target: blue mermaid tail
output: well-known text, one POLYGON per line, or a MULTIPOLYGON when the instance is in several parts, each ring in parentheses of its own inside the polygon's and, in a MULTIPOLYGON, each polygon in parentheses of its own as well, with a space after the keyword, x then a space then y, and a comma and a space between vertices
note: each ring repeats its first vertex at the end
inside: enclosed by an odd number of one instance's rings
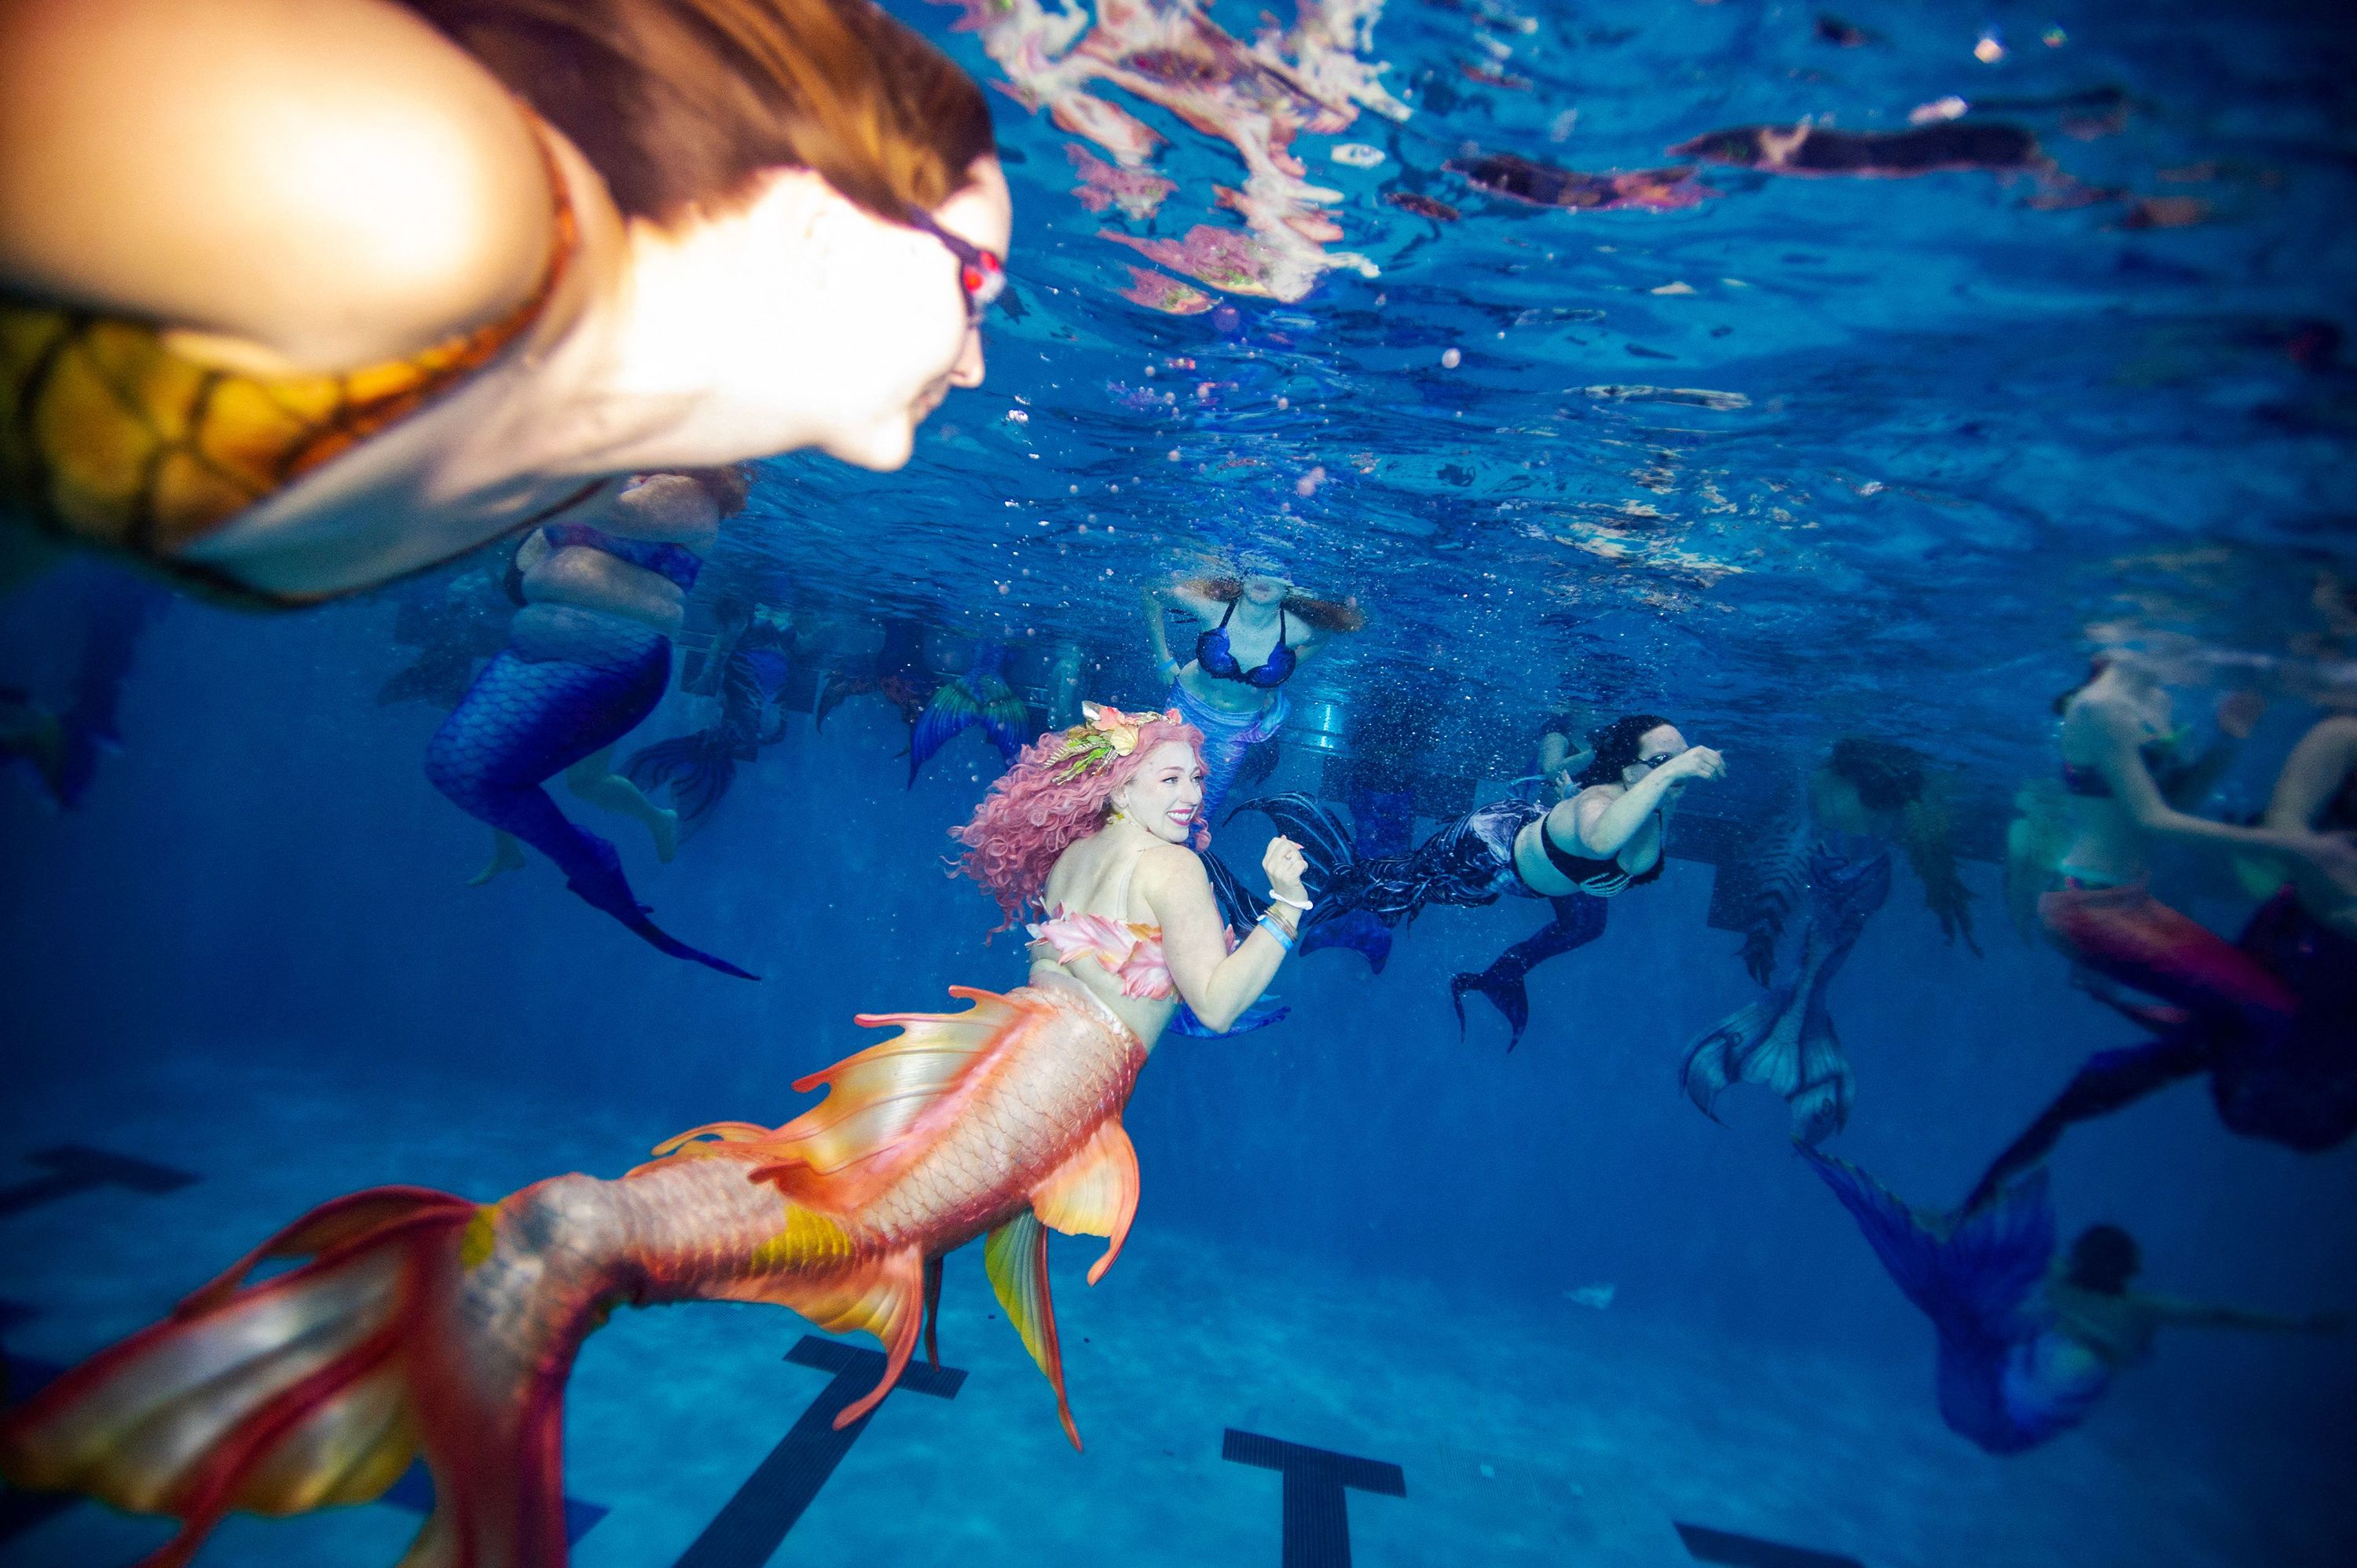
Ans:
POLYGON ((1835 844, 1821 843, 1811 856, 1810 879, 1814 901, 1799 965, 1792 980, 1732 1015, 1689 1044, 1681 1067, 1681 1085, 1695 1104, 1715 1119, 1715 1101, 1733 1082, 1760 1083, 1788 1101, 1792 1137, 1811 1146, 1845 1126, 1854 1097, 1854 1079, 1825 1001, 1826 990, 1845 961, 1867 919, 1887 899, 1892 873, 1888 852, 1878 848, 1856 859, 1846 858, 1835 844))
POLYGON ((1932 1320, 1938 1336, 1937 1400, 1945 1424, 1992 1454, 2028 1450, 2083 1420, 2108 1384, 2108 1369, 2092 1354, 2055 1328, 2040 1290, 2056 1251, 2054 1220, 2043 1169, 1997 1192, 1990 1201, 1952 1219, 1916 1212, 1864 1171, 1802 1144, 1800 1149, 1844 1205, 1902 1294, 1932 1320))
POLYGON ((967 671, 942 683, 916 721, 911 738, 909 782, 911 787, 920 768, 941 747, 965 730, 979 723, 1007 765, 1012 765, 1029 737, 1028 708, 1004 678, 1006 650, 997 642, 978 645, 967 671))
POLYGON ((758 625, 743 633, 722 664, 717 686, 722 712, 714 725, 683 736, 652 743, 631 755, 622 772, 643 791, 666 790, 683 824, 696 824, 716 806, 731 787, 738 764, 754 760, 761 747, 778 743, 784 736, 784 717, 775 707, 791 671, 790 654, 780 637, 758 625))
POLYGON ((461 810, 542 851, 564 872, 576 896, 617 919, 660 950, 746 979, 757 978, 732 964, 679 941, 654 925, 631 892, 612 843, 565 819, 541 786, 542 782, 612 743, 645 718, 662 696, 671 671, 669 639, 639 624, 569 607, 532 605, 516 616, 509 646, 488 665, 428 745, 426 778, 461 810))

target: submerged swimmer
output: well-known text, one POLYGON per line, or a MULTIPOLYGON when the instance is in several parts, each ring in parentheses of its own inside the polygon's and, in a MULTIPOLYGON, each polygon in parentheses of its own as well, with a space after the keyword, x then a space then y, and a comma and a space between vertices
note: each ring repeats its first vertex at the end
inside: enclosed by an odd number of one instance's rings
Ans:
POLYGON ((1682 1086, 1699 1109, 1711 1115, 1719 1094, 1739 1080, 1760 1084, 1788 1101, 1793 1137, 1813 1145, 1846 1124, 1853 1095, 1853 1075, 1830 1015, 1825 994, 1869 918, 1886 901, 1892 879, 1890 843, 1903 845, 1923 885, 1926 901, 1952 942, 1959 935, 1976 954, 1970 921, 1970 893, 1958 875, 1942 810, 1922 754, 1892 743, 1846 736, 1810 779, 1808 817, 1781 836, 1752 873, 1758 888, 1742 951, 1747 966, 1770 994, 1739 1009, 1689 1045, 1681 1069, 1682 1086), (1780 940, 1787 918, 1805 897, 1810 909, 1791 979, 1780 985, 1773 981, 1780 940))
POLYGON ((1937 172, 1971 170, 2037 172, 2048 166, 2034 134, 2018 126, 1980 121, 1953 121, 1899 132, 1846 132, 1805 122, 1790 125, 1748 125, 1706 134, 1670 148, 1671 156, 1792 175, 1904 177, 1937 172))
POLYGON ((667 953, 747 978, 745 971, 678 941, 654 925, 629 886, 613 844, 565 818, 541 786, 561 769, 577 796, 646 822, 664 860, 675 843, 677 814, 651 804, 633 783, 610 772, 612 746, 652 711, 666 688, 685 598, 723 518, 744 508, 749 480, 736 469, 647 476, 612 499, 594 524, 576 521, 546 525, 518 552, 520 609, 505 649, 489 663, 429 744, 425 770, 435 788, 500 833, 491 864, 474 880, 479 884, 522 863, 516 839, 542 852, 565 871, 570 889, 667 953))
POLYGON ((94 780, 101 753, 121 745, 118 714, 122 692, 148 627, 172 597, 167 591, 110 566, 94 565, 84 575, 74 601, 82 648, 68 702, 54 711, 23 688, 0 687, 0 762, 22 760, 37 774, 57 807, 76 808, 94 780))
POLYGON ((855 1423, 888 1394, 936 1314, 942 1255, 978 1238, 996 1300, 1047 1376, 1075 1447, 1050 1295, 1047 1230, 1111 1238, 1088 1277, 1101 1279, 1124 1243, 1139 1199, 1139 1165, 1120 1118, 1137 1075, 1180 1001, 1223 1026, 1265 990, 1290 947, 1303 896, 1299 851, 1276 839, 1262 861, 1274 897, 1253 931, 1231 952, 1193 841, 1201 835, 1200 741, 1176 716, 1092 708, 1085 724, 1035 742, 956 836, 968 847, 963 865, 1012 918, 1039 909, 1028 983, 1005 995, 958 986, 963 1013, 862 1017, 900 1034, 799 1081, 827 1097, 782 1128, 722 1122, 664 1142, 654 1160, 618 1180, 558 1176, 488 1206, 419 1187, 381 1187, 329 1202, 280 1232, 161 1322, 67 1372, 0 1420, 0 1472, 16 1487, 73 1490, 183 1521, 162 1560, 183 1561, 231 1507, 276 1515, 379 1498, 423 1451, 436 1501, 405 1562, 493 1568, 560 1568, 565 1560, 563 1391, 580 1345, 618 1306, 716 1299, 787 1305, 827 1332, 873 1334, 888 1351, 882 1380, 834 1421, 855 1423), (310 1260, 253 1281, 258 1263, 310 1260))
POLYGON ((1577 777, 1579 792, 1550 809, 1516 798, 1491 802, 1444 826, 1406 854, 1361 857, 1349 831, 1315 800, 1298 793, 1265 798, 1238 809, 1263 811, 1305 844, 1319 911, 1304 924, 1310 932, 1361 909, 1394 929, 1431 905, 1480 908, 1509 896, 1549 900, 1554 917, 1539 932, 1509 949, 1485 971, 1454 977, 1450 993, 1462 1026, 1464 994, 1477 990, 1497 1005, 1510 1026, 1510 1049, 1518 1042, 1530 1016, 1524 977, 1534 965, 1592 941, 1603 932, 1609 900, 1662 875, 1669 814, 1689 782, 1724 777, 1725 760, 1710 747, 1691 746, 1674 725, 1653 714, 1619 718, 1592 736, 1595 757, 1577 777))
POLYGON ((623 771, 630 781, 644 791, 665 790, 683 831, 701 823, 729 791, 739 765, 754 761, 761 749, 782 741, 786 725, 780 705, 797 647, 791 613, 768 605, 747 604, 741 618, 726 617, 727 639, 704 657, 698 673, 705 679, 682 686, 717 699, 720 713, 711 725, 686 735, 651 743, 632 754, 623 771))
POLYGON ((1147 588, 1143 596, 1148 638, 1160 677, 1171 682, 1168 700, 1206 736, 1205 820, 1214 819, 1253 748, 1275 739, 1290 710, 1283 689, 1304 660, 1315 655, 1331 637, 1360 630, 1364 618, 1355 607, 1301 595, 1273 562, 1249 554, 1242 563, 1242 575, 1189 580, 1167 588, 1147 588), (1166 606, 1174 606, 1204 624, 1190 658, 1183 662, 1170 652, 1164 615, 1166 606))
POLYGON ((2264 825, 2247 829, 2186 816, 2169 805, 2165 789, 2177 746, 2166 691, 2141 660, 2119 655, 2066 700, 2063 753, 2076 832, 2061 867, 2061 885, 2039 899, 2039 917, 2050 938, 2089 972, 2088 989, 2153 1036, 2138 1045, 2097 1052, 1980 1178, 1975 1203, 2044 1157, 2072 1123, 2111 1114, 2178 1080, 2206 1075, 2221 1120, 2232 1131, 2309 1153, 2335 1147, 2357 1132, 2357 727, 2332 719, 2311 733, 2286 765, 2264 825), (2286 866, 2290 883, 2256 912, 2233 944, 2156 898, 2147 886, 2147 834, 2239 851, 2286 866))
POLYGON ((1938 1333, 1938 1399, 1944 1423, 1991 1454, 2014 1454, 2036 1446, 2084 1420, 2115 1372, 2148 1359, 2158 1328, 2172 1326, 2309 1333, 2341 1333, 2346 1320, 2331 1314, 2293 1318, 2175 1300, 2128 1289, 2142 1260, 2133 1238, 2113 1225, 2092 1226, 2073 1242, 2065 1259, 2055 1260, 2055 1226, 2043 1170, 2010 1184, 1952 1219, 1915 1211, 1864 1172, 1837 1158, 1803 1150, 1849 1212, 1901 1292, 1931 1319, 1938 1333))
POLYGON ((129 553, 188 583, 244 602, 304 603, 371 586, 583 504, 616 475, 717 465, 804 446, 877 470, 906 463, 917 424, 948 392, 981 382, 980 308, 1002 288, 1010 209, 981 91, 942 54, 867 0, 607 0, 557 7, 522 0, 312 0, 296 27, 270 0, 31 0, 0 11, 0 425, 35 434, 0 447, 1 546, 26 529, 129 553))

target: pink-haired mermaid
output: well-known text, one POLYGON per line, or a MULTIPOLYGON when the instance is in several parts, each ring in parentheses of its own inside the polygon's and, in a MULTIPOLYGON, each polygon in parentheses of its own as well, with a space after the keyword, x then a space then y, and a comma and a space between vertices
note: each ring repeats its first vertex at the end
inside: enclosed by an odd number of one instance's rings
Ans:
POLYGON ((620 1180, 558 1176, 489 1206, 416 1187, 373 1188, 314 1209, 152 1326, 68 1372, 0 1423, 0 1472, 19 1487, 81 1490, 126 1509, 185 1521, 150 1565, 181 1564, 228 1509, 286 1513, 379 1497, 423 1450, 437 1500, 404 1568, 562 1568, 562 1392, 578 1346, 615 1306, 702 1299, 788 1305, 824 1330, 870 1332, 888 1351, 885 1378, 835 1421, 856 1421, 888 1392, 933 1314, 942 1255, 980 1236, 996 1297, 1052 1384, 1071 1441, 1046 1264, 1047 1228, 1111 1238, 1092 1284, 1121 1249, 1138 1200, 1138 1165, 1119 1117, 1136 1075, 1181 999, 1222 1027, 1264 991, 1293 941, 1289 918, 1301 901, 1299 851, 1278 839, 1264 860, 1278 901, 1232 953, 1196 854, 1200 763, 1194 733, 1169 717, 1091 708, 1088 722, 1034 744, 961 834, 970 867, 1010 913, 1047 907, 1028 983, 1003 995, 954 986, 964 1013, 861 1016, 899 1035, 798 1082, 827 1098, 782 1127, 721 1122, 677 1136, 620 1180), (247 1275, 264 1260, 310 1260, 255 1283, 247 1275))

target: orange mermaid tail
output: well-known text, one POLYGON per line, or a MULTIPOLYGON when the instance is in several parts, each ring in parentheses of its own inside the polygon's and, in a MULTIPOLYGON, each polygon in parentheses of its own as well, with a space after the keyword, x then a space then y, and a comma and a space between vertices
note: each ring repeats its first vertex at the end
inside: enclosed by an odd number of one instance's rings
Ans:
POLYGON ((614 1306, 707 1299, 787 1305, 825 1331, 871 1333, 888 1351, 885 1378, 836 1419, 840 1427, 873 1410, 900 1375, 931 1315, 941 1255, 985 1234, 985 1268, 1000 1304, 1052 1384, 1067 1435, 1080 1443, 1065 1394, 1047 1273, 1047 1228, 1111 1239, 1088 1277, 1093 1285, 1118 1253, 1136 1208, 1138 1167, 1119 1118, 1146 1048, 1109 1010, 1078 989, 1025 987, 1006 995, 952 987, 974 1005, 962 1014, 862 1016, 901 1033, 796 1084, 828 1089, 821 1103, 780 1129, 722 1122, 674 1137, 621 1180, 556 1176, 488 1207, 423 1188, 375 1188, 315 1208, 156 1325, 77 1367, 0 1422, 0 1474, 23 1488, 81 1490, 124 1509, 184 1521, 148 1568, 178 1568, 230 1509, 279 1514, 375 1499, 423 1453, 437 1501, 402 1568, 562 1568, 566 1557, 562 1497, 562 1391, 580 1344, 614 1306), (311 1261, 255 1284, 245 1278, 260 1262, 306 1256, 311 1261))

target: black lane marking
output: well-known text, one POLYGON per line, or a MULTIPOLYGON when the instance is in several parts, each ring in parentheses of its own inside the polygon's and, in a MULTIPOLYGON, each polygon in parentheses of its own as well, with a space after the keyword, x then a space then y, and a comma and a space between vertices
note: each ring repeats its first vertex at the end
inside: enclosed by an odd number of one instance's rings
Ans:
MULTIPOLYGON (((422 1461, 414 1465, 377 1500, 418 1514, 429 1514, 435 1506, 436 1495, 429 1470, 422 1461)), ((583 1536, 610 1511, 607 1507, 566 1496, 563 1499, 567 1546, 577 1543, 583 1536)))
POLYGON ((1730 1568, 1864 1568, 1854 1557, 1792 1546, 1737 1533, 1674 1521, 1674 1526, 1693 1559, 1730 1568))
POLYGON ((167 1193, 196 1183, 198 1176, 144 1160, 82 1145, 68 1144, 38 1151, 28 1156, 28 1163, 48 1168, 51 1175, 0 1188, 0 1218, 5 1218, 102 1186, 117 1186, 149 1194, 167 1193))
POLYGON ((1294 1444, 1228 1428, 1223 1438, 1222 1459, 1279 1471, 1283 1475, 1281 1568, 1351 1568, 1346 1493, 1349 1488, 1405 1498, 1404 1471, 1396 1465, 1294 1444))
MULTIPOLYGON (((68 1493, 35 1493, 0 1488, 0 1545, 8 1542, 82 1500, 78 1495, 68 1493)), ((5 1400, 10 1406, 26 1399, 65 1371, 65 1368, 26 1358, 9 1356, 5 1358, 6 1390, 5 1400)), ((11 1312, 10 1324, 33 1316, 33 1310, 16 1303, 0 1304, 11 1312)))
MULTIPOLYGON (((881 1353, 806 1335, 786 1354, 788 1361, 835 1374, 793 1426, 674 1564, 674 1568, 760 1568, 776 1551, 877 1412, 873 1411, 840 1432, 833 1428, 834 1417, 873 1388, 882 1376, 888 1360, 881 1353)), ((966 1375, 963 1370, 912 1359, 894 1389, 953 1400, 966 1375)))

